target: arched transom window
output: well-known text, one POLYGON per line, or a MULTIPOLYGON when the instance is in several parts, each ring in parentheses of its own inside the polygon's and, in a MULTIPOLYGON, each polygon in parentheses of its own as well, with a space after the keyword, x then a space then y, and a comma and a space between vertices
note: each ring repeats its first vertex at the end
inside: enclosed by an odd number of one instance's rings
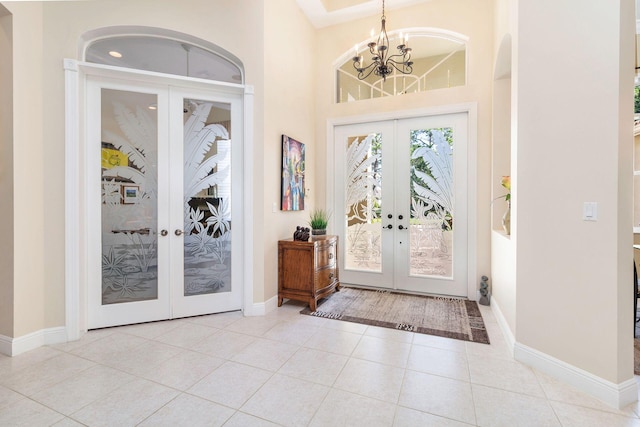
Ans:
POLYGON ((192 42, 174 38, 161 37, 154 35, 117 35, 96 40, 90 43, 86 49, 85 60, 89 62, 163 73, 224 82, 242 84, 244 80, 242 69, 235 57, 221 49, 207 48, 192 42))
MULTIPOLYGON (((336 68, 337 76, 336 80, 337 86, 336 97, 337 103, 341 103, 403 94, 466 85, 466 37, 448 31, 428 29, 414 29, 412 30, 400 30, 389 34, 390 44, 392 51, 400 42, 401 34, 408 35, 408 44, 412 50, 413 72, 409 74, 403 74, 396 71, 384 80, 373 73, 363 80, 359 80, 353 64, 355 49, 343 55, 336 68)), ((364 66, 370 65, 371 55, 367 46, 370 40, 365 40, 358 44, 358 55, 364 58, 364 66)))

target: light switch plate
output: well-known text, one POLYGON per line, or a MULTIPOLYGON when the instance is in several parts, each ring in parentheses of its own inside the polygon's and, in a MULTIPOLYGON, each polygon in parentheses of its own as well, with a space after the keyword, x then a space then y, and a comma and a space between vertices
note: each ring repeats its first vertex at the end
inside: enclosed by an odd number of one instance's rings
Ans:
POLYGON ((584 202, 583 209, 583 220, 588 221, 597 221, 597 202, 584 202))

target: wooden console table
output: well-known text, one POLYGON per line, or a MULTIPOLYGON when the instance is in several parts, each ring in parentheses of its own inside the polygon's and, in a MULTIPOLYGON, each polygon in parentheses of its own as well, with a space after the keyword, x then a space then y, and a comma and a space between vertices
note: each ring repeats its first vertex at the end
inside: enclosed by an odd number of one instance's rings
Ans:
POLYGON ((336 261, 338 250, 338 237, 333 235, 311 237, 310 241, 296 241, 292 239, 280 240, 278 244, 278 307, 282 305, 284 298, 308 302, 311 310, 315 312, 318 299, 326 297, 335 291, 339 291, 340 286, 338 274, 338 267, 336 261))

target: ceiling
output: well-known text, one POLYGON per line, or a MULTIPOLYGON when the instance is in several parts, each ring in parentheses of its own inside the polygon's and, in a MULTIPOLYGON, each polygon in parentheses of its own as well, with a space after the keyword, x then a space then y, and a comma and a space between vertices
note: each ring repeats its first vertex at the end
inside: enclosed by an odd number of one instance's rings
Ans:
MULTIPOLYGON (((380 15, 382 11, 382 0, 295 0, 299 6, 315 28, 320 28, 346 22, 364 17, 375 15, 380 15)), ((407 6, 425 2, 431 0, 385 0, 385 10, 391 10, 401 8, 407 6)))

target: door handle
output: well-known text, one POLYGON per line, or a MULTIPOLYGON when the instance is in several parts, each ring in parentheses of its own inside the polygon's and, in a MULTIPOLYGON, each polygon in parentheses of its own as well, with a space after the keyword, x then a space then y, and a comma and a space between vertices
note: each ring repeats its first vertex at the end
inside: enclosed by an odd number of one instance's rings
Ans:
POLYGON ((398 218, 400 220, 404 219, 403 218, 403 215, 399 215, 398 218))
POLYGON ((394 225, 390 224, 386 226, 387 229, 391 229, 394 227, 392 226, 394 225))
POLYGON ((166 236, 168 235, 168 231, 166 229, 162 229, 164 230, 161 230, 160 234, 162 235, 160 236, 166 236))
POLYGON ((183 231, 179 229, 176 229, 174 233, 175 233, 176 236, 179 236, 183 234, 183 231))
POLYGON ((393 217, 393 215, 391 214, 389 214, 387 215, 388 219, 392 219, 393 217))
POLYGON ((400 230, 402 230, 406 228, 402 225, 399 225, 398 228, 400 230))

